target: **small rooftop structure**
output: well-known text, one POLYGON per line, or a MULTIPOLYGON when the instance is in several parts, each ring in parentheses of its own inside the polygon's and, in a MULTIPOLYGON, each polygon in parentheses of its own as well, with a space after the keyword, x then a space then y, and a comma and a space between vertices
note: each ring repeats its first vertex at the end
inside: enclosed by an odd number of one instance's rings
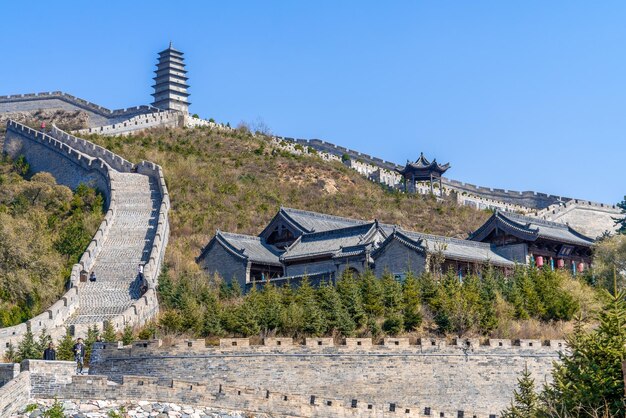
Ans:
POLYGON ((187 80, 186 71, 182 52, 174 48, 170 42, 169 47, 160 52, 154 79, 156 83, 152 86, 155 91, 152 95, 154 99, 152 106, 165 110, 175 110, 187 113, 190 104, 188 100, 189 94, 186 92, 189 87, 187 80))
POLYGON ((423 153, 421 153, 419 158, 413 163, 407 161, 405 167, 396 171, 405 178, 405 191, 408 191, 407 185, 410 181, 410 185, 415 191, 415 183, 423 181, 428 181, 430 184, 432 194, 433 191, 433 180, 439 180, 440 191, 442 188, 441 177, 450 167, 450 163, 440 164, 435 159, 431 162, 424 157, 423 153))

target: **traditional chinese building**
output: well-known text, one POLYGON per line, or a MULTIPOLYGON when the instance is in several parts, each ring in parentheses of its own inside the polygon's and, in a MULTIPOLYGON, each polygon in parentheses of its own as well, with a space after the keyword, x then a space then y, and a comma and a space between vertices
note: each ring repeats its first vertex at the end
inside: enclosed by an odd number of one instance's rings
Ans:
POLYGON ((405 192, 415 192, 417 189, 417 183, 422 182, 428 182, 430 185, 430 190, 433 194, 433 183, 439 181, 439 191, 441 192, 443 188, 441 179, 442 175, 451 167, 449 163, 442 165, 436 162, 436 159, 431 162, 426 159, 422 152, 419 158, 414 162, 407 162, 404 168, 396 171, 403 176, 405 188, 405 192))
POLYGON ((536 265, 541 268, 544 264, 554 268, 570 268, 573 273, 582 272, 591 264, 593 239, 585 236, 565 224, 551 222, 507 212, 496 211, 484 225, 470 235, 469 239, 473 241, 487 242, 496 246, 498 252, 519 263, 536 265))
POLYGON ((188 113, 189 105, 187 89, 189 88, 187 81, 187 73, 182 52, 174 49, 171 42, 166 50, 160 52, 154 79, 155 80, 153 97, 154 99, 152 106, 165 110, 176 110, 188 113))

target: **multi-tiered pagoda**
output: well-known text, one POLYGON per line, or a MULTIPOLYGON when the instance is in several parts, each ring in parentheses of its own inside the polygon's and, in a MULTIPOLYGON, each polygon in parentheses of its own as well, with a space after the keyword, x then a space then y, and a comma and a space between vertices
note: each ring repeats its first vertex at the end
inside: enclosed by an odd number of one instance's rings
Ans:
POLYGON ((153 106, 165 110, 176 110, 188 113, 188 109, 190 104, 188 100, 189 95, 187 91, 188 86, 183 53, 173 48, 171 41, 169 47, 165 50, 159 53, 159 59, 157 64, 156 77, 154 77, 155 85, 152 86, 155 91, 152 95, 154 98, 153 106))

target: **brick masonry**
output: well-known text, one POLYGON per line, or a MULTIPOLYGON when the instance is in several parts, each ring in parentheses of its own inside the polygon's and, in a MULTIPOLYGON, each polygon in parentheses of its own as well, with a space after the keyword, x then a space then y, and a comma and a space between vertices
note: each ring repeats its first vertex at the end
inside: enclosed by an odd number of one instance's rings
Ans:
POLYGON ((159 341, 138 342, 128 347, 107 344, 99 351, 91 365, 90 374, 103 375, 115 382, 125 385, 129 375, 152 377, 156 382, 169 379, 227 385, 274 393, 295 394, 322 399, 339 399, 343 403, 356 398, 359 403, 409 405, 414 410, 430 407, 443 411, 471 410, 482 416, 496 414, 508 405, 520 372, 527 366, 538 384, 549 379, 553 362, 558 360, 558 353, 565 348, 563 341, 544 342, 537 340, 493 340, 482 346, 478 340, 458 340, 450 344, 444 339, 424 339, 418 345, 406 338, 386 338, 383 345, 373 345, 369 339, 348 339, 345 344, 335 346, 330 338, 310 338, 304 346, 285 339, 270 339, 264 346, 250 346, 247 339, 224 339, 219 347, 205 347, 202 340, 184 342, 172 347, 164 348, 159 341))
POLYGON ((99 146, 61 131, 53 127, 49 135, 12 121, 8 121, 3 151, 13 158, 24 154, 33 172, 50 172, 59 183, 73 188, 82 183, 90 184, 103 192, 108 207, 106 216, 80 260, 72 269, 71 278, 72 288, 57 302, 43 313, 21 325, 0 329, 0 355, 4 352, 9 342, 17 343, 28 327, 36 334, 45 327, 54 339, 58 339, 65 332, 64 325, 71 325, 76 335, 84 336, 88 326, 95 324, 102 330, 105 321, 110 321, 118 330, 127 325, 141 325, 157 313, 158 303, 155 290, 169 235, 168 213, 170 205, 169 197, 162 169, 156 164, 145 161, 135 165, 99 146), (144 278, 147 291, 140 295, 140 284, 136 277, 138 262, 145 263, 144 278), (96 272, 99 279, 94 283, 81 283, 79 277, 82 270, 96 272))

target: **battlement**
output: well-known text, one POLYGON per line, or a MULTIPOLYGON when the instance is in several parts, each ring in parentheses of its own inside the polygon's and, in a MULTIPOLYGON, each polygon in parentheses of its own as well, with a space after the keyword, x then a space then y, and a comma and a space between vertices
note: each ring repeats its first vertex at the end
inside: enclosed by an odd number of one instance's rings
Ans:
MULTIPOLYGON (((162 168, 154 163, 144 161, 136 165, 102 147, 64 132, 53 126, 50 135, 10 120, 7 124, 7 134, 3 150, 13 158, 24 155, 34 171, 49 171, 59 183, 74 188, 83 183, 90 184, 103 192, 107 206, 107 212, 97 231, 77 264, 72 267, 70 279, 73 286, 62 298, 41 314, 22 324, 0 330, 0 355, 8 346, 9 342, 16 344, 29 327, 34 334, 45 328, 55 340, 65 333, 64 325, 81 309, 81 295, 78 286, 81 274, 92 270, 109 237, 112 226, 118 214, 118 191, 126 185, 119 173, 139 173, 152 179, 160 197, 160 205, 155 225, 156 230, 148 260, 144 268, 144 276, 147 291, 132 303, 120 315, 107 319, 119 330, 128 324, 141 325, 154 316, 158 310, 158 302, 155 290, 169 235, 168 215, 170 202, 162 168)), ((83 335, 93 322, 102 329, 105 322, 94 319, 91 323, 81 323, 72 326, 76 335, 83 335)))
MULTIPOLYGON (((128 376, 146 376, 139 385, 158 385, 164 382, 177 381, 174 387, 192 393, 198 385, 187 381, 191 375, 198 383, 219 383, 226 387, 244 388, 241 393, 282 394, 292 400, 296 394, 304 395, 308 405, 317 407, 327 400, 333 405, 351 405, 354 399, 358 405, 380 405, 379 413, 390 412, 391 403, 403 409, 423 415, 426 408, 441 410, 447 414, 465 410, 484 417, 495 414, 507 406, 520 372, 527 367, 537 381, 549 380, 553 362, 558 361, 560 352, 567 349, 564 341, 518 340, 463 338, 459 339, 390 337, 379 342, 368 338, 347 338, 340 342, 326 337, 297 340, 272 337, 255 346, 248 338, 223 338, 215 346, 206 346, 205 340, 184 340, 168 347, 161 340, 137 341, 127 347, 116 343, 97 343, 93 349, 90 373, 107 376, 109 380, 125 386, 130 381, 128 376)), ((249 404, 259 406, 256 400, 249 404)))
POLYGON ((41 100, 58 99, 90 111, 107 118, 111 118, 119 116, 126 116, 141 113, 150 113, 161 112, 160 109, 150 106, 144 105, 120 109, 112 110, 64 92, 58 91, 45 92, 26 94, 21 94, 0 96, 0 103, 13 103, 20 102, 41 100))
POLYGON ((142 375, 124 375, 120 382, 113 382, 105 375, 74 375, 74 362, 26 360, 20 364, 5 368, 7 380, 0 390, 0 408, 5 416, 13 413, 33 399, 105 400, 137 400, 207 406, 218 409, 277 414, 281 416, 336 417, 362 416, 367 417, 393 416, 412 417, 441 417, 496 418, 499 411, 495 409, 484 410, 469 402, 456 408, 437 405, 427 400, 410 400, 399 396, 383 401, 366 396, 330 396, 314 391, 277 390, 268 385, 252 386, 233 383, 224 378, 208 381, 185 378, 164 378, 142 375))
POLYGON ((361 355, 381 355, 392 352, 407 354, 417 354, 439 352, 454 355, 469 355, 473 353, 484 355, 492 353, 496 355, 511 354, 531 354, 555 356, 559 352, 566 350, 566 342, 562 340, 553 340, 523 339, 519 340, 495 339, 461 338, 449 340, 442 338, 431 338, 411 339, 406 337, 398 338, 386 337, 379 344, 370 338, 347 338, 338 343, 331 338, 306 338, 303 344, 290 338, 273 338, 264 339, 262 345, 251 345, 249 338, 230 338, 220 339, 218 346, 206 345, 205 340, 185 340, 168 347, 164 346, 161 340, 137 341, 128 346, 123 346, 119 343, 102 343, 95 346, 94 350, 98 352, 96 357, 98 362, 114 358, 144 357, 148 356, 161 357, 181 356, 222 355, 244 353, 248 355, 276 353, 280 352, 305 355, 310 354, 320 354, 331 355, 354 351, 361 355))

